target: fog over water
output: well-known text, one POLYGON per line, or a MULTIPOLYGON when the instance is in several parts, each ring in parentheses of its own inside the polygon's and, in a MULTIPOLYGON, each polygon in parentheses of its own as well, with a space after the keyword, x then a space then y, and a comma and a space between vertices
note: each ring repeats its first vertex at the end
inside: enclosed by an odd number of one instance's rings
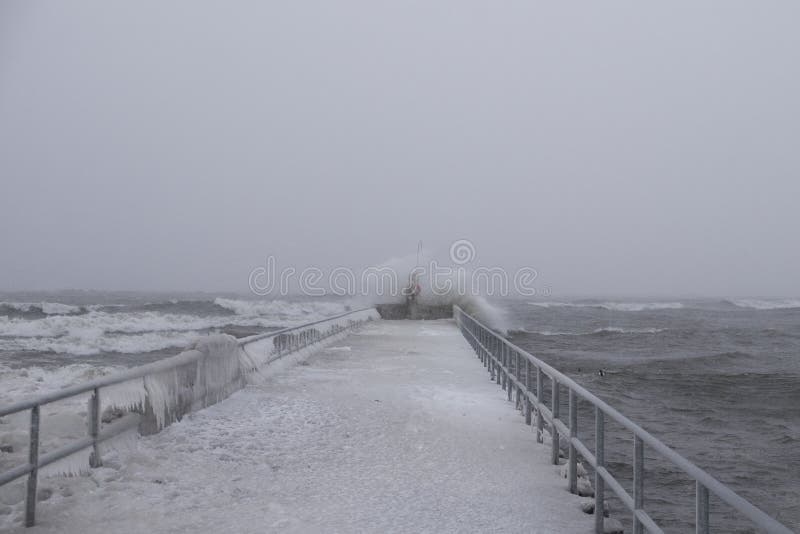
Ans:
POLYGON ((432 250, 446 251, 453 239, 469 239, 476 245, 478 265, 533 266, 554 294, 797 296, 800 165, 800 35, 796 30, 800 6, 790 2, 680 2, 656 7, 631 1, 561 6, 536 2, 409 2, 264 3, 154 2, 124 3, 82 0, 73 2, 5 1, 0 13, 0 290, 93 288, 102 289, 246 291, 248 272, 272 253, 281 265, 364 266, 413 251, 420 238, 432 250))

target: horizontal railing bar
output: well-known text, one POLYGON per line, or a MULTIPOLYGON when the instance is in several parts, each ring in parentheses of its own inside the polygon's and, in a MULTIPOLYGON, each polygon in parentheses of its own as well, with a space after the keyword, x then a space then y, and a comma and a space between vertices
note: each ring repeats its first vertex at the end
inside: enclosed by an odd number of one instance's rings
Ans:
MULTIPOLYGON (((45 454, 40 455, 37 467, 41 468, 61 459, 93 445, 94 440, 91 436, 87 436, 60 448, 45 454)), ((126 431, 138 426, 139 420, 139 416, 135 414, 131 414, 109 425, 98 433, 97 442, 103 442, 112 438, 126 431)), ((30 464, 23 464, 0 474, 0 486, 12 481, 31 472, 34 466, 30 464)))
POLYGON ((540 409, 544 421, 551 425, 552 425, 553 420, 552 411, 546 406, 542 405, 540 409))
MULTIPOLYGON (((53 392, 5 406, 0 408, 0 417, 54 402, 85 393, 96 389, 110 386, 162 372, 196 361, 203 357, 202 353, 190 350, 172 357, 122 371, 118 373, 76 385, 67 387, 53 392)), ((240 346, 259 340, 330 321, 371 309, 365 308, 352 311, 309 323, 239 340, 240 346)))
POLYGON ((93 440, 91 436, 88 436, 48 453, 40 455, 38 465, 40 469, 67 456, 68 456, 93 445, 93 440))
MULTIPOLYGON (((91 436, 87 436, 69 444, 46 454, 39 455, 38 469, 44 467, 54 462, 64 458, 81 450, 91 447, 95 441, 91 436)), ((97 437, 97 442, 104 442, 120 434, 137 426, 139 421, 138 416, 132 414, 130 417, 126 417, 110 425, 99 433, 97 437)))
POLYGON ((554 424, 555 428, 562 437, 569 437, 569 428, 559 418, 551 422, 554 424))
POLYGON ((663 534, 663 531, 643 509, 638 509, 633 512, 637 518, 642 524, 645 528, 648 534, 663 534))
POLYGON ((1 486, 18 478, 28 474, 33 470, 34 466, 30 463, 26 463, 6 471, 0 474, 0 486, 1 486))
POLYGON ((148 375, 166 371, 178 366, 194 361, 202 357, 201 353, 194 351, 188 351, 169 358, 141 366, 132 368, 118 373, 65 388, 43 395, 0 408, 0 417, 67 398, 85 393, 97 388, 107 387, 148 375))
MULTIPOLYGON (((666 445, 579 384, 567 376, 508 340, 464 311, 458 306, 454 304, 454 310, 491 335, 502 344, 521 355, 550 378, 572 390, 579 396, 602 411, 606 415, 636 435, 645 443, 695 480, 699 482, 724 502, 740 512, 755 524, 771 533, 792 534, 792 531, 749 502, 729 488, 666 445)), ((615 479, 602 476, 613 490, 616 486, 622 489, 615 479)), ((511 375, 511 380, 519 384, 511 375)), ((633 510, 632 498, 630 509, 633 510)), ((552 416, 549 421, 552 425, 552 416)))
POLYGON ((596 468, 596 460, 594 454, 590 452, 588 448, 576 437, 574 438, 570 438, 570 442, 577 450, 580 455, 591 467, 596 468))
POLYGON ((632 511, 634 510, 634 503, 633 498, 621 485, 605 467, 596 468, 596 472, 602 477, 606 484, 606 486, 613 490, 627 508, 632 511))

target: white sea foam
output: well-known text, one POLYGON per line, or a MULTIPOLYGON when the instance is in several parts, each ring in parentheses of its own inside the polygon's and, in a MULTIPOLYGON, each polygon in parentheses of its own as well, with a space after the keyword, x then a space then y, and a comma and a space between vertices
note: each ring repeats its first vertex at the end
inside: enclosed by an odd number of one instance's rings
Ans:
POLYGON ((536 331, 524 330, 525 332, 544 336, 583 336, 607 333, 620 334, 654 334, 663 332, 667 329, 661 328, 632 328, 610 327, 604 327, 588 332, 574 332, 552 331, 548 330, 536 331))
POLYGON ((201 332, 220 328, 230 325, 246 327, 278 327, 293 326, 317 320, 347 311, 348 305, 342 302, 316 302, 298 303, 282 301, 245 301, 218 299, 217 305, 236 311, 236 315, 217 315, 201 316, 148 311, 111 313, 95 310, 79 315, 54 315, 32 320, 0 316, 0 350, 13 351, 47 351, 77 355, 89 355, 107 352, 132 353, 146 352, 184 346, 195 338, 201 332))
POLYGON ((214 302, 219 306, 232 311, 241 316, 250 317, 269 317, 282 320, 288 323, 300 324, 347 312, 349 307, 347 303, 343 302, 320 301, 292 302, 281 300, 241 300, 218 298, 214 302))
POLYGON ((52 316, 34 320, 0 317, 0 336, 9 337, 58 337, 65 336, 88 337, 80 333, 92 331, 122 333, 139 333, 153 331, 178 330, 197 330, 219 325, 221 318, 211 317, 207 318, 187 315, 165 314, 154 312, 112 313, 94 311, 83 315, 71 316, 52 316))
POLYGON ((633 312, 651 310, 674 309, 680 309, 685 306, 680 302, 604 302, 592 303, 570 302, 558 302, 530 301, 530 305, 547 308, 556 307, 591 308, 599 308, 611 311, 618 311, 633 312))
POLYGON ((0 382, 3 386, 0 390, 0 403, 9 404, 30 396, 49 393, 69 385, 89 381, 94 379, 122 369, 122 367, 114 366, 100 366, 92 364, 81 363, 52 367, 41 367, 13 368, 0 363, 0 382))
POLYGON ((230 324, 246 326, 279 326, 286 324, 273 317, 234 318, 223 316, 211 316, 203 317, 179 314, 165 314, 153 312, 108 313, 100 311, 94 311, 83 315, 60 315, 31 320, 16 318, 0 317, 0 337, 56 337, 67 336, 86 337, 81 332, 97 331, 105 333, 121 333, 128 334, 167 331, 194 331, 220 327, 230 324))
POLYGON ((617 327, 606 327, 604 328, 597 329, 592 333, 610 333, 633 334, 653 334, 662 332, 667 329, 661 328, 631 328, 629 329, 617 327))
POLYGON ((70 334, 73 329, 93 328, 116 333, 137 333, 155 331, 199 330, 224 326, 230 324, 245 326, 293 326, 349 311, 347 303, 331 302, 315 302, 301 303, 281 301, 244 301, 224 299, 217 299, 216 304, 236 312, 237 316, 199 316, 184 314, 161 313, 156 311, 107 313, 103 311, 94 310, 82 315, 55 315, 39 319, 30 320, 0 316, 0 336, 27 337, 56 337, 70 334))
POLYGON ((737 299, 730 301, 738 307, 760 310, 787 309, 794 308, 800 308, 800 299, 737 299))
POLYGON ((7 339, 0 339, 0 351, 29 351, 62 353, 78 356, 86 356, 103 353, 118 353, 135 354, 185 346, 201 334, 193 331, 177 332, 150 332, 139 334, 108 334, 99 329, 86 328, 61 337, 23 337, 7 339))

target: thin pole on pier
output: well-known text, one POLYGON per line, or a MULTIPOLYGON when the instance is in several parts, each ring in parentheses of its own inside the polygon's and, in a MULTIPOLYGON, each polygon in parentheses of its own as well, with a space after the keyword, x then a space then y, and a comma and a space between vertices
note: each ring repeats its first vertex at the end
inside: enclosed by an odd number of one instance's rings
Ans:
POLYGON ((525 388, 525 420, 527 425, 531 425, 532 415, 532 404, 529 397, 530 391, 530 361, 525 357, 525 378, 524 382, 525 388))
POLYGON ((644 457, 643 453, 644 449, 643 441, 636 434, 634 437, 634 459, 633 496, 634 506, 633 529, 634 534, 643 534, 643 525, 639 520, 635 512, 643 508, 644 472, 644 457))
POLYGON ((551 460, 554 465, 559 465, 559 435, 555 423, 559 416, 559 406, 560 402, 559 397, 559 384, 555 377, 551 378, 552 389, 551 393, 552 407, 552 421, 551 428, 552 440, 551 460))
MULTIPOLYGON (((517 361, 516 366, 517 380, 521 381, 524 385, 524 382, 522 376, 522 358, 519 352, 517 352, 517 361)), ((517 410, 523 411, 524 407, 522 404, 522 390, 523 386, 521 384, 517 384, 517 410)))
POLYGON ((89 400, 89 413, 90 423, 89 432, 93 442, 93 451, 90 457, 90 467, 94 468, 102 466, 102 463, 98 438, 100 426, 100 403, 99 388, 95 388, 92 395, 89 400))
POLYGON ((569 392, 569 430, 570 434, 569 449, 568 477, 569 487, 569 491, 574 494, 577 494, 577 451, 574 445, 573 441, 577 436, 577 398, 575 393, 570 387, 569 392))
POLYGON ((709 490, 698 481, 696 483, 696 534, 709 534, 709 490))
POLYGON ((497 356, 495 361, 496 375, 498 385, 502 385, 502 378, 501 376, 502 372, 501 365, 502 363, 499 357, 500 356, 497 356))
POLYGON ((504 391, 507 385, 507 380, 508 376, 507 374, 508 368, 506 358, 506 346, 501 346, 498 356, 498 358, 504 370, 503 373, 503 378, 501 386, 504 391))
POLYGON ((604 534, 604 517, 605 511, 604 494, 605 481, 598 471, 605 466, 604 441, 604 414, 599 407, 595 407, 595 435, 596 439, 595 450, 596 467, 595 472, 595 530, 596 534, 604 534))
POLYGON ((30 416, 29 445, 29 463, 31 470, 28 477, 26 489, 25 516, 25 523, 26 527, 32 527, 35 523, 35 512, 37 492, 39 453, 40 408, 38 405, 31 408, 30 416))
POLYGON ((537 377, 536 396, 537 402, 536 425, 536 438, 538 443, 543 443, 543 427, 544 423, 541 410, 544 401, 543 392, 543 373, 541 368, 537 366, 537 377))
POLYGON ((511 379, 514 375, 514 370, 512 364, 513 358, 510 349, 507 348, 506 353, 506 361, 508 378, 507 383, 507 397, 509 402, 513 401, 512 400, 512 392, 513 382, 511 379))

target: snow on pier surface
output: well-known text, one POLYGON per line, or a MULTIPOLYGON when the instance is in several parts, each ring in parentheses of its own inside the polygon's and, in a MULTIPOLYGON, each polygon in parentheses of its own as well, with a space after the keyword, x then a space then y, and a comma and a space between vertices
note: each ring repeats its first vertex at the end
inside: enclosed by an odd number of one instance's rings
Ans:
POLYGON ((158 434, 138 439, 132 449, 117 451, 87 477, 42 480, 39 487, 52 494, 37 507, 37 527, 18 532, 130 532, 534 532, 551 533, 592 532, 593 518, 581 512, 579 497, 569 494, 556 466, 549 465, 549 448, 535 443, 534 435, 497 385, 492 382, 452 321, 377 321, 301 363, 269 377, 261 384, 243 389, 221 403, 192 414, 158 434))

